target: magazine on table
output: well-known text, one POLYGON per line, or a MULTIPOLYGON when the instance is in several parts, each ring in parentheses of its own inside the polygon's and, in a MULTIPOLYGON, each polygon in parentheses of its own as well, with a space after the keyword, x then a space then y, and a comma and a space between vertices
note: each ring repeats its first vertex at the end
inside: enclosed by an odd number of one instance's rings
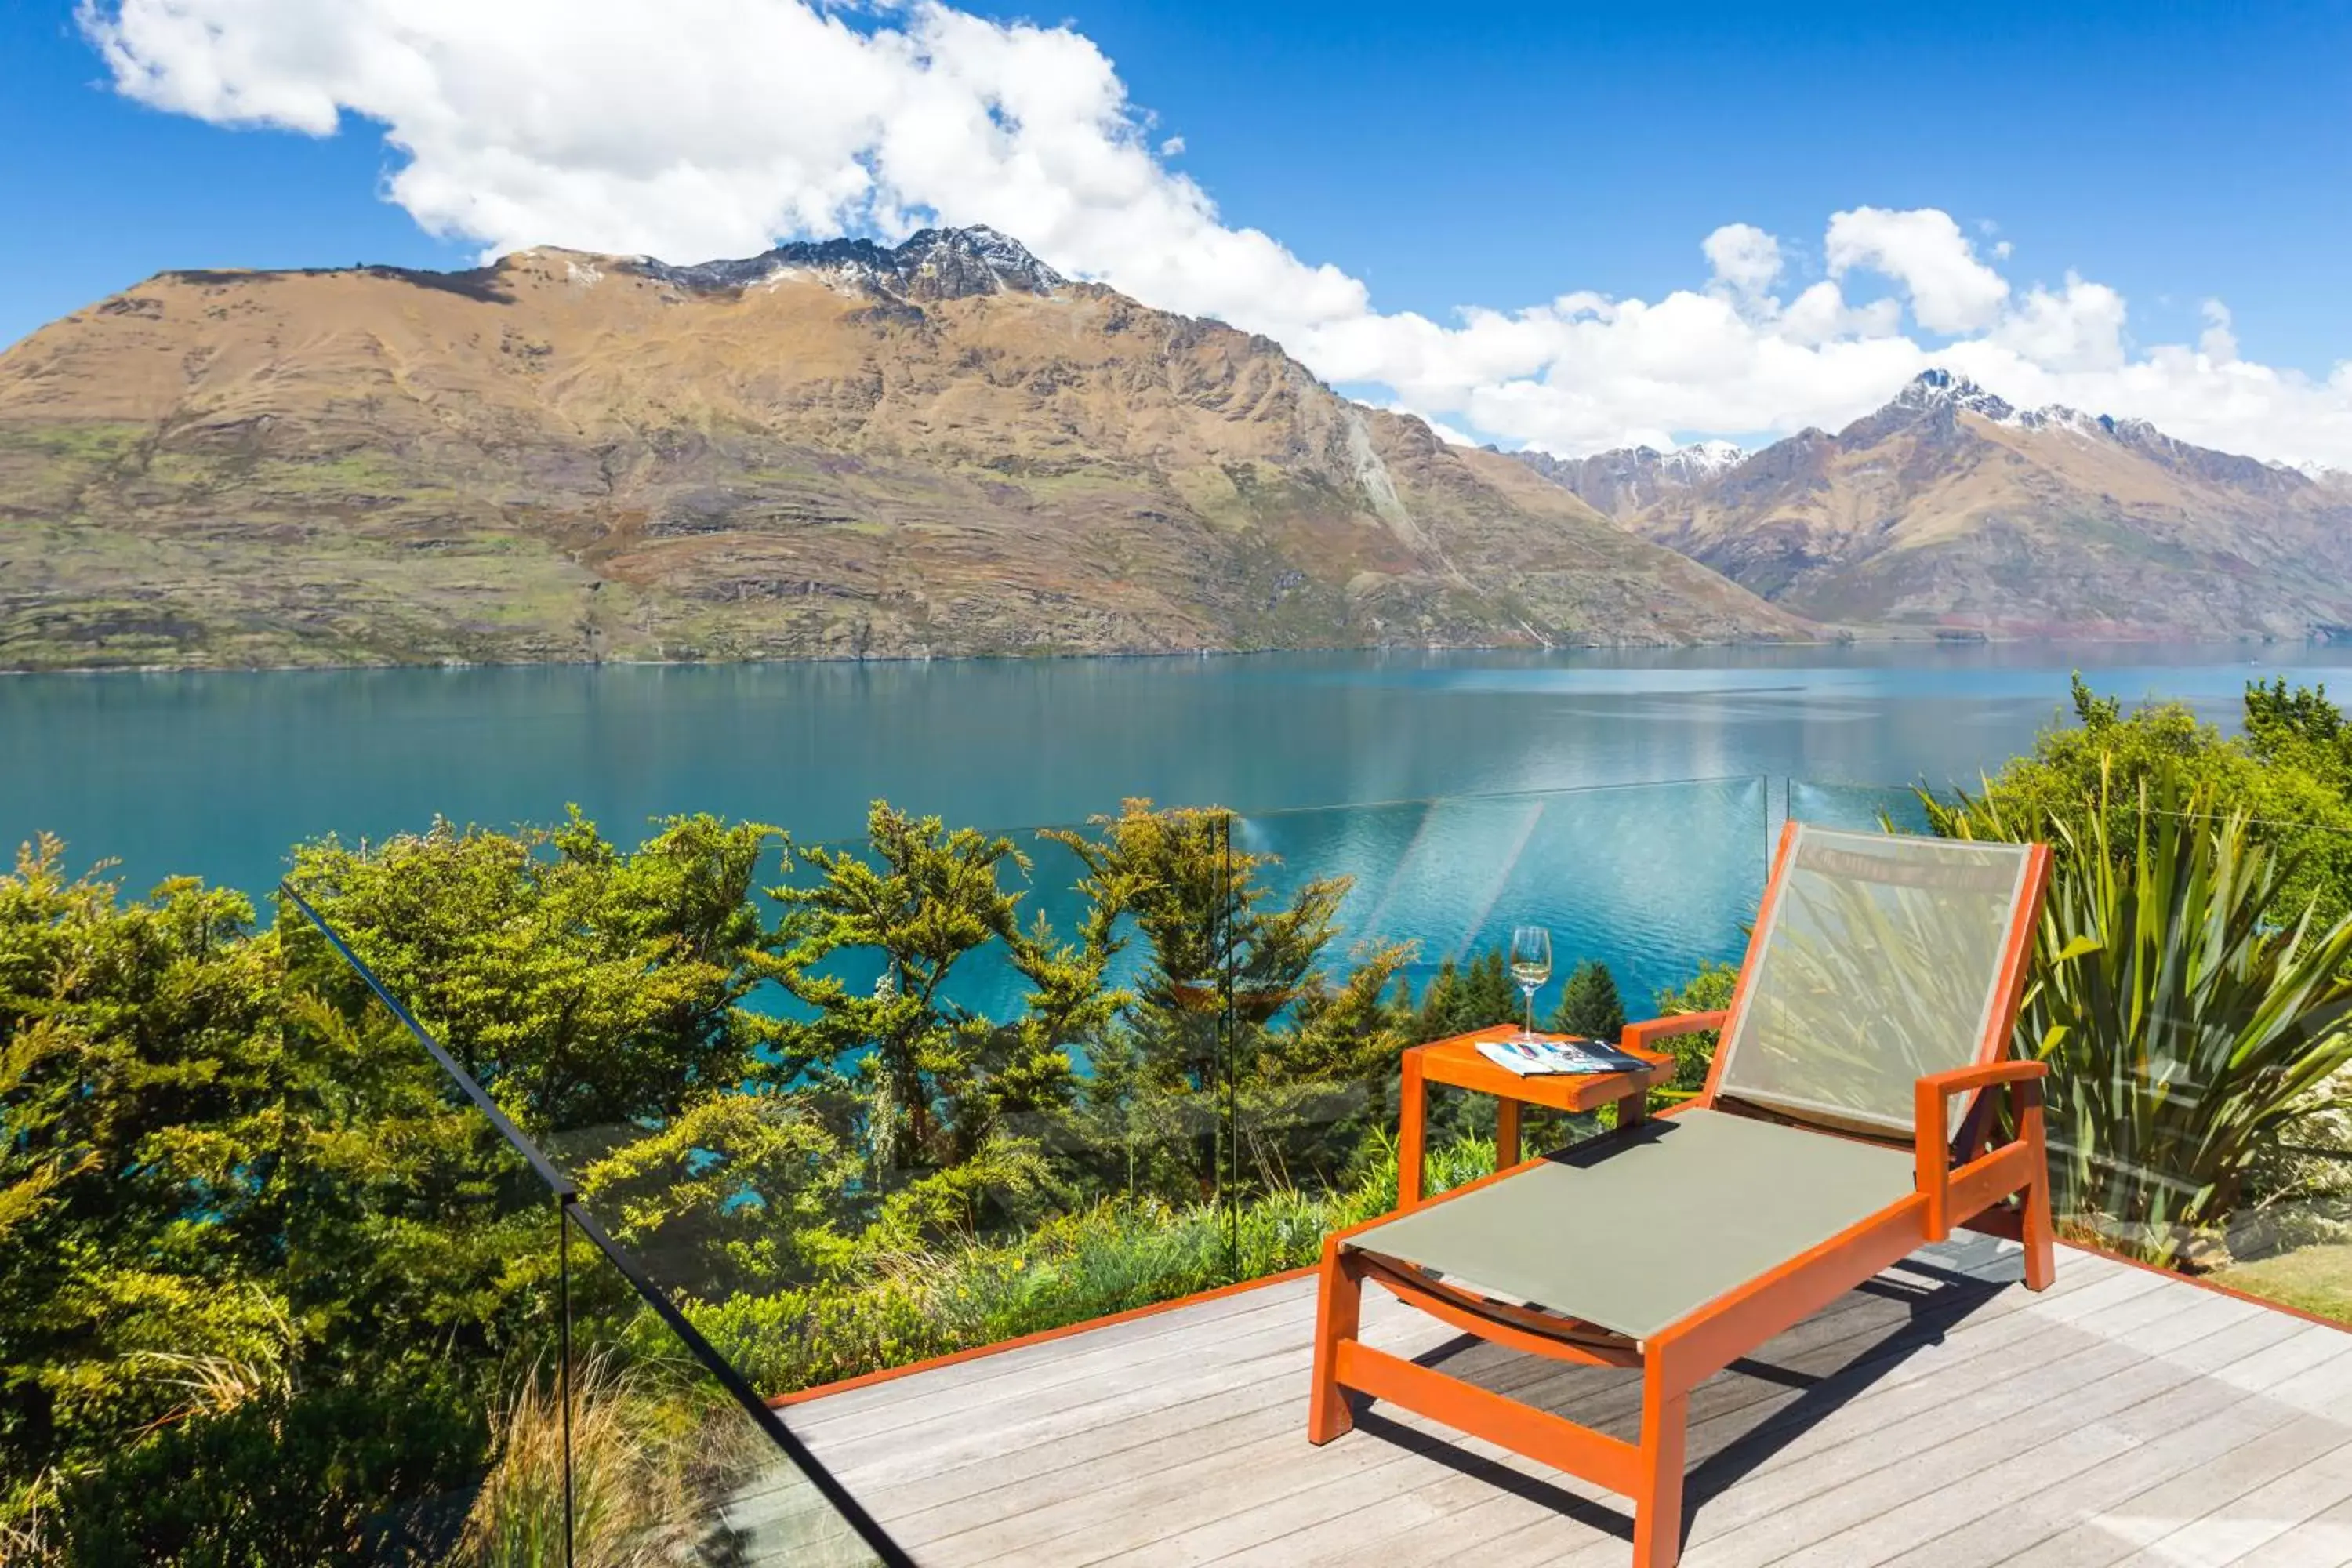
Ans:
POLYGON ((1530 1042, 1515 1039, 1478 1042, 1477 1050, 1486 1058, 1517 1076, 1588 1075, 1639 1071, 1653 1064, 1597 1039, 1558 1037, 1530 1042))

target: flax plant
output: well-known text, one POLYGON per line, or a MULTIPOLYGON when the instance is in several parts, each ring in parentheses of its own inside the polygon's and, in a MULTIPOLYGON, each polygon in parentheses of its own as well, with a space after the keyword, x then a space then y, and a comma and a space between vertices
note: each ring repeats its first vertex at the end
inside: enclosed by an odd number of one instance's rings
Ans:
POLYGON ((1982 799, 1928 808, 1941 832, 1966 838, 2052 837, 2060 853, 2038 936, 2034 981, 2020 1022, 2020 1045, 2051 1064, 2046 1097, 2053 1188, 2063 1217, 2154 1262, 2180 1265, 2250 1197, 2249 1181, 2290 1125, 2321 1109, 2329 1081, 2352 1063, 2351 918, 2321 928, 2310 897, 2289 897, 2296 859, 2260 842, 2245 812, 2218 812, 2210 794, 2162 769, 2140 782, 2128 803, 2102 798, 2078 825, 2051 812, 2029 822, 1982 799))

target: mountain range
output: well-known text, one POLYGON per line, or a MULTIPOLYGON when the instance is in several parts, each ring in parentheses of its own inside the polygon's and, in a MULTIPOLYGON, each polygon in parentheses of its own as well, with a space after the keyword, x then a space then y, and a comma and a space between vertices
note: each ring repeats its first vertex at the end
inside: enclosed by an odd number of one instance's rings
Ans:
POLYGON ((1942 370, 1835 434, 1811 429, 1750 454, 1725 443, 1565 458, 1450 445, 1419 419, 1344 399, 1270 341, 1062 277, 1005 235, 977 227, 922 231, 898 247, 840 239, 695 266, 541 247, 453 273, 392 268, 166 272, 53 323, 0 354, 0 668, 909 656, 1375 646, 1589 646, 1879 635, 2334 637, 2352 626, 2352 482, 2184 445, 2139 422, 2012 405, 1942 370))
POLYGON ((1734 444, 1717 439, 1664 451, 1646 446, 1609 450, 1583 458, 1561 458, 1536 449, 1523 449, 1513 454, 1541 475, 1574 493, 1604 515, 1622 521, 1660 502, 1689 492, 1743 460, 1748 454, 1734 444))
POLYGON ((1520 459, 1634 532, 1693 556, 1774 603, 1826 625, 2021 637, 2337 637, 2352 626, 2352 478, 2288 468, 2178 442, 2147 424, 2054 407, 2023 410, 1947 370, 1926 371, 1883 408, 1833 434, 1812 428, 1748 455, 1719 443, 1665 454, 1644 447, 1568 461, 1528 452, 1520 459))
POLYGON ((1809 637, 1811 626, 1675 552, 1626 531, 1514 458, 1444 443, 1422 421, 1345 400, 1267 339, 1146 307, 1105 287, 1066 280, 999 233, 929 229, 893 247, 845 239, 696 266, 538 248, 456 274, 389 268, 168 272, 65 318, 0 354, 0 667, 905 656, 1349 646, 1581 645, 1809 637))

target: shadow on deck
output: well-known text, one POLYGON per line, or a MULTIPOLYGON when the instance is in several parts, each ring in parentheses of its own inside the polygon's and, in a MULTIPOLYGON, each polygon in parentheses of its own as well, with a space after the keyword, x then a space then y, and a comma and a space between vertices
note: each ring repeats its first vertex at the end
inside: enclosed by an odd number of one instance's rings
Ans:
MULTIPOLYGON (((1707 1382, 1692 1397, 1685 1563, 1698 1568, 1779 1563, 1944 1565, 2153 1563, 2335 1568, 2352 1563, 2352 1335, 2087 1254, 2062 1250, 2058 1284, 2038 1298, 2020 1287, 2014 1248, 1977 1238, 1919 1253, 1707 1382)), ((814 1400, 792 1408, 790 1422, 922 1564, 1439 1563, 1623 1564, 1632 1528, 1622 1499, 1407 1413, 1364 1405, 1355 1432, 1318 1449, 1304 1438, 1313 1283, 1295 1279, 814 1400)), ((1636 1436, 1638 1373, 1559 1364, 1461 1336, 1368 1289, 1366 1340, 1615 1436, 1636 1436)), ((738 1506, 756 1517, 762 1500, 754 1488, 738 1506)))

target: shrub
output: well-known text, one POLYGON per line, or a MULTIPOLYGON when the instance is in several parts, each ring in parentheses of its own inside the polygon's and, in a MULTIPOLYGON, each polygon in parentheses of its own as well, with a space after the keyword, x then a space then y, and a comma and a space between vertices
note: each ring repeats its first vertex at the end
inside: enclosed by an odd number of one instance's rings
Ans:
MULTIPOLYGON (((1982 802, 2012 821, 2066 823, 2069 836, 2045 834, 2062 857, 2088 835, 2091 818, 2116 806, 2128 812, 2141 784, 2164 774, 2207 792, 2209 806, 2217 814, 2240 813, 2251 819, 2255 837, 2284 851, 2288 868, 2281 880, 2282 905, 2298 910, 2315 900, 2326 921, 2352 910, 2352 764, 2341 715, 2321 689, 2288 691, 2284 683, 2249 686, 2244 701, 2246 733, 2231 739, 2178 702, 2147 702, 2126 714, 2119 699, 2094 693, 2078 674, 2073 679, 2073 723, 2053 725, 2039 734, 2032 754, 2014 759, 1984 783, 1982 802)), ((2109 837, 2118 849, 2128 848, 2129 824, 2109 837)), ((1937 804, 1927 802, 1931 823, 1937 819, 1937 804)))
MULTIPOLYGON (((761 1391, 772 1395, 1086 1321, 1313 1263, 1326 1234, 1393 1209, 1397 1186, 1393 1146, 1382 1146, 1382 1157, 1354 1187, 1321 1194, 1282 1189, 1239 1205, 1170 1205, 1152 1199, 1110 1199, 1000 1241, 974 1240, 875 1260, 862 1279, 816 1289, 740 1295, 690 1309, 696 1326, 761 1391)), ((1426 1160, 1425 1191, 1441 1191, 1492 1171, 1495 1151, 1490 1140, 1463 1140, 1436 1146, 1426 1160)))
MULTIPOLYGON (((1729 963, 1706 962, 1693 977, 1679 985, 1660 990, 1654 997, 1656 1017, 1727 1010, 1737 987, 1738 967, 1729 963)), ((1675 1056, 1677 1068, 1670 1085, 1659 1092, 1667 1099, 1686 1099, 1705 1089, 1720 1031, 1706 1030, 1673 1037, 1660 1043, 1675 1056)))
POLYGON ((328 1389, 252 1400, 220 1414, 194 1416, 120 1448, 68 1485, 59 1512, 69 1529, 56 1560, 73 1568, 124 1568, 163 1563, 259 1568, 305 1568, 324 1562, 426 1563, 445 1557, 458 1510, 435 1506, 464 1492, 479 1473, 487 1433, 470 1392, 439 1380, 404 1386, 328 1389))
MULTIPOLYGON (((574 1360, 569 1437, 572 1512, 578 1564, 584 1568, 660 1568, 694 1559, 690 1551, 719 1524, 719 1505, 732 1487, 774 1456, 751 1423, 690 1387, 674 1386, 659 1362, 625 1366, 609 1347, 574 1360)), ((494 1417, 497 1455, 477 1494, 451 1561, 461 1568, 551 1568, 565 1563, 565 1435, 562 1395, 552 1369, 534 1366, 514 1384, 503 1411, 494 1417)))
POLYGON ((2022 840, 2051 833, 2063 846, 2037 937, 2034 976, 2021 1018, 2019 1047, 2051 1063, 2046 1089, 2055 1201, 2077 1221, 2158 1262, 2179 1263, 2200 1232, 2218 1226, 2245 1198, 2252 1173, 2275 1150, 2283 1129, 2320 1109, 2331 1079, 2352 1062, 2352 983, 2343 976, 2352 954, 2352 918, 2321 928, 2311 899, 2294 903, 2284 895, 2299 868, 2258 840, 2245 812, 2217 812, 2214 792, 2161 767, 2139 784, 2124 810, 2105 800, 2083 827, 2054 815, 2020 816, 1987 799, 1931 807, 1939 829, 1956 837, 2022 840))

